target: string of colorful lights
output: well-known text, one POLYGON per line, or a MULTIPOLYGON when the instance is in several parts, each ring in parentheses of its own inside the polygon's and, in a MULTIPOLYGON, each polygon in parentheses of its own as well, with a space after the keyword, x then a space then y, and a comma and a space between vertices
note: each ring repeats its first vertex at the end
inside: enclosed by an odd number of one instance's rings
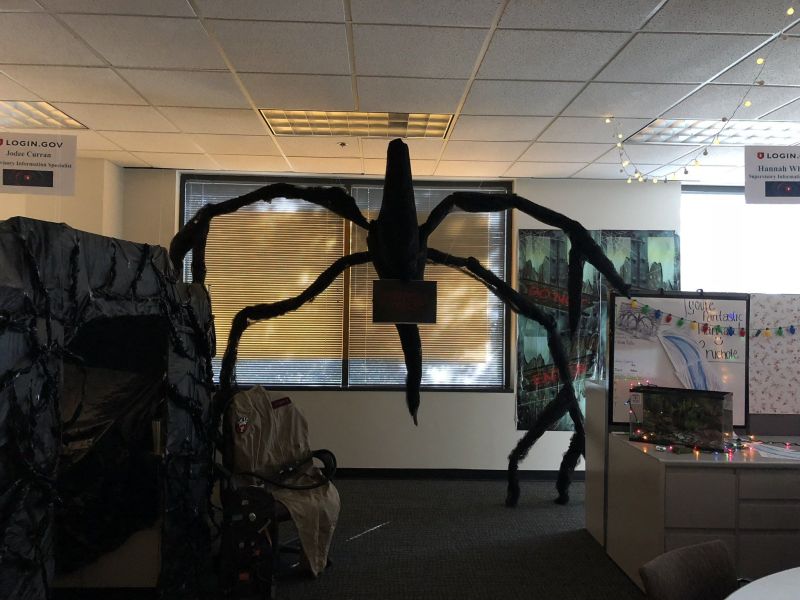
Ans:
POLYGON ((664 176, 652 176, 648 178, 637 166, 628 153, 622 140, 625 136, 618 130, 613 116, 608 116, 604 118, 606 124, 611 124, 615 130, 613 136, 616 141, 616 146, 619 151, 620 163, 620 172, 627 182, 631 183, 635 180, 639 182, 645 182, 649 180, 656 184, 662 181, 676 180, 681 172, 684 176, 689 174, 689 167, 696 167, 701 165, 701 157, 709 156, 709 149, 720 144, 720 136, 733 121, 735 117, 742 107, 749 108, 753 104, 749 96, 754 87, 762 86, 766 83, 761 77, 770 55, 777 46, 771 43, 787 39, 786 31, 795 25, 789 18, 795 14, 795 9, 792 5, 785 10, 784 26, 772 36, 770 43, 766 44, 766 52, 757 56, 755 62, 758 69, 754 76, 753 82, 747 88, 734 110, 728 116, 722 116, 720 120, 721 126, 715 135, 711 144, 702 145, 698 151, 686 153, 692 157, 683 163, 678 163, 678 168, 664 176))

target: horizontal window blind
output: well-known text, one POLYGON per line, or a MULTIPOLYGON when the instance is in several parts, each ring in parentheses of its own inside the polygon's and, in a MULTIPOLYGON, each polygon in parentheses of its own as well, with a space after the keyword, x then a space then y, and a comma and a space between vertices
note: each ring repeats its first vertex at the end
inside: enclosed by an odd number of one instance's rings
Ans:
MULTIPOLYGON (((213 218, 206 249, 207 283, 210 292, 215 320, 218 354, 214 364, 216 373, 225 349, 232 319, 239 310, 249 305, 275 302, 295 296, 305 289, 329 266, 344 253, 344 221, 331 212, 304 201, 289 199, 277 199, 268 204, 261 202, 234 213, 213 218)), ((305 385, 342 385, 342 317, 344 288, 340 276, 327 290, 298 310, 279 317, 251 325, 245 333, 240 344, 237 365, 237 380, 241 383, 263 383, 305 385)), ((191 181, 186 184, 184 221, 190 219, 202 204, 218 202, 247 193, 268 183, 230 183, 191 181)))
MULTIPOLYGON (((423 385, 455 387, 501 387, 504 381, 505 367, 505 318, 504 305, 480 283, 458 269, 428 263, 425 278, 437 282, 437 324, 420 325, 423 353, 423 385)), ((372 265, 361 265, 352 269, 349 323, 348 381, 351 386, 403 385, 406 371, 398 335, 393 325, 372 324, 372 281, 377 277, 372 265)), ((450 254, 462 257, 472 256, 502 278, 505 272, 505 213, 469 213, 454 210, 430 236, 429 246, 450 254)), ((414 187, 420 225, 426 220, 429 212, 446 196, 457 190, 453 188, 432 188, 414 187)), ((370 219, 376 218, 381 205, 382 186, 357 186, 352 187, 352 193, 365 216, 370 219)), ((351 252, 366 250, 366 232, 355 227, 351 242, 351 252)), ((503 194, 504 189, 481 189, 503 194)))
MULTIPOLYGON (((376 387, 404 385, 405 367, 399 338, 394 326, 372 324, 372 281, 377 277, 371 264, 351 268, 348 289, 343 276, 315 300, 294 312, 250 326, 240 345, 236 371, 239 384, 376 387)), ((215 319, 218 354, 214 361, 216 375, 227 343, 231 319, 244 306, 282 300, 299 294, 326 268, 343 255, 348 238, 347 254, 366 250, 366 231, 309 202, 277 198, 270 203, 259 203, 213 220, 206 249, 207 277, 215 319)), ((423 348, 423 386, 494 388, 504 385, 506 372, 505 307, 484 286, 459 270, 428 263, 425 279, 438 281, 437 325, 420 325, 423 348)), ((454 210, 431 235, 429 246, 460 257, 473 257, 504 279, 506 251, 506 213, 467 213, 454 210)), ((221 202, 267 185, 269 181, 240 181, 218 178, 186 177, 184 187, 183 223, 189 221, 204 204, 221 202)), ((367 219, 376 218, 382 198, 382 185, 358 184, 349 189, 367 219)), ((415 187, 419 223, 448 193, 471 188, 415 187)), ((190 280, 191 254, 185 258, 184 278, 190 280)), ((505 188, 483 188, 479 191, 505 193, 505 188)))

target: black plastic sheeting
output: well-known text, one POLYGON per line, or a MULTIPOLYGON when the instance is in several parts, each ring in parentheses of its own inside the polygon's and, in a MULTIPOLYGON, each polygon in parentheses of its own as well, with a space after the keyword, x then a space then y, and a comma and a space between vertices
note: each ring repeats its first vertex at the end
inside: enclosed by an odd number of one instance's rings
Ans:
POLYGON ((195 598, 206 585, 210 569, 208 502, 211 489, 209 407, 213 389, 211 366, 214 339, 209 297, 202 286, 178 282, 163 248, 131 243, 74 230, 67 226, 17 217, 0 223, 0 598, 35 600, 50 598, 49 586, 55 571, 75 569, 122 543, 130 534, 161 519, 162 529, 160 590, 164 598, 195 598), (164 456, 155 453, 153 420, 162 422, 164 456))

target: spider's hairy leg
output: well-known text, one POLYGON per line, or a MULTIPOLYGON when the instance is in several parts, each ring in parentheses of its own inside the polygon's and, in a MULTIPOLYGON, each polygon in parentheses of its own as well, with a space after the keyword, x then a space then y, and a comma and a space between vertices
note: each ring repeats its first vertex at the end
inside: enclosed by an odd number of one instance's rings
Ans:
MULTIPOLYGON (((561 387, 555 398, 544 408, 531 428, 519 441, 509 455, 508 482, 506 505, 512 507, 517 505, 520 493, 518 477, 518 466, 520 461, 524 459, 535 442, 556 422, 568 411, 575 424, 575 437, 580 440, 584 434, 582 418, 572 383, 572 376, 569 368, 567 356, 553 317, 545 313, 536 305, 482 265, 473 257, 465 258, 453 256, 432 248, 428 248, 428 258, 433 262, 465 270, 483 284, 496 296, 514 311, 541 324, 547 332, 548 347, 557 370, 561 387)), ((566 453, 561 465, 558 490, 560 503, 565 503, 568 499, 567 493, 571 474, 581 453, 582 443, 577 441, 566 453)))
POLYGON ((219 203, 204 205, 176 234, 171 241, 169 251, 171 261, 178 274, 182 271, 184 256, 193 249, 192 273, 194 282, 204 283, 206 270, 204 262, 205 248, 211 221, 214 217, 235 212, 244 207, 260 201, 269 202, 277 198, 299 199, 322 207, 348 220, 365 229, 369 228, 369 223, 358 207, 354 198, 343 189, 338 187, 323 187, 301 186, 285 183, 277 183, 265 186, 243 195, 219 203))
POLYGON ((562 214, 514 194, 504 194, 473 192, 455 192, 442 200, 431 212, 428 219, 420 228, 420 237, 425 240, 455 207, 468 212, 497 212, 508 209, 516 209, 548 225, 561 229, 569 237, 571 244, 569 263, 569 322, 571 334, 576 332, 580 315, 582 275, 584 261, 589 262, 600 272, 617 291, 625 295, 629 295, 630 287, 622 278, 597 243, 580 223, 562 214))
POLYGON ((297 296, 272 303, 268 303, 249 306, 242 309, 236 314, 232 322, 226 349, 223 358, 220 373, 220 385, 219 400, 215 409, 215 418, 218 419, 223 414, 225 405, 233 394, 232 389, 235 383, 235 365, 238 353, 238 347, 244 331, 251 325, 256 322, 273 318, 298 309, 304 304, 311 301, 331 285, 334 280, 349 267, 370 262, 370 256, 369 252, 360 252, 341 257, 319 275, 313 283, 297 296))
POLYGON ((422 373, 422 364, 421 341, 418 326, 414 324, 397 324, 396 326, 401 342, 407 370, 406 383, 406 400, 409 412, 416 426, 418 423, 417 414, 420 403, 420 389, 422 373))

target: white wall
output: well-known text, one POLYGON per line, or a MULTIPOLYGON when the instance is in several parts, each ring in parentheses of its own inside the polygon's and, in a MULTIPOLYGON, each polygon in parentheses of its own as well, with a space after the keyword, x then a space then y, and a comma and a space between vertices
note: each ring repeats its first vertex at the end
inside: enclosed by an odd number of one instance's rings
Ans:
POLYGON ((162 246, 168 249, 171 238, 177 231, 179 225, 178 216, 179 195, 178 190, 179 175, 174 170, 158 169, 130 169, 125 169, 124 179, 123 224, 123 238, 135 242, 162 246))
POLYGON ((75 192, 74 196, 56 196, 13 194, 0 194, 0 221, 15 216, 22 216, 54 222, 63 222, 76 229, 119 238, 122 233, 122 200, 123 196, 122 175, 123 169, 106 160, 98 159, 78 158, 77 163, 75 192))

